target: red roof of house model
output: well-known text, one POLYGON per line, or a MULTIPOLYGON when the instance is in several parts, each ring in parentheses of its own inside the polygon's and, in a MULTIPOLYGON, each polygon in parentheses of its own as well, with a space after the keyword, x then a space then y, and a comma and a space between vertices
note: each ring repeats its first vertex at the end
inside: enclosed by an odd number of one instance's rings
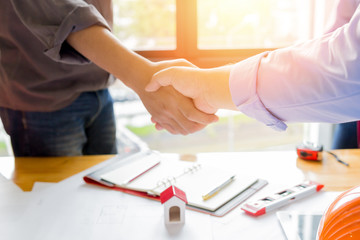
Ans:
POLYGON ((165 190, 160 194, 160 199, 162 204, 169 200, 171 198, 175 196, 180 199, 186 203, 187 203, 187 200, 185 192, 176 187, 172 185, 173 186, 171 186, 165 190))

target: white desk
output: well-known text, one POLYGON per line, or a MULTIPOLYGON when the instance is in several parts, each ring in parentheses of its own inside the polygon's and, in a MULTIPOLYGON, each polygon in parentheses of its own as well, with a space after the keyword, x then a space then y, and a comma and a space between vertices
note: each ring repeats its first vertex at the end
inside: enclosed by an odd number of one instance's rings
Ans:
MULTIPOLYGON (((104 162, 41 191, 34 191, 27 194, 22 192, 24 198, 29 199, 29 204, 25 206, 23 202, 17 203, 19 207, 24 209, 23 213, 17 212, 17 218, 1 223, 0 232, 2 239, 17 240, 29 239, 44 240, 69 240, 74 239, 79 240, 104 239, 108 240, 131 239, 259 239, 285 239, 274 212, 255 218, 247 215, 238 207, 224 217, 219 218, 187 210, 185 226, 178 229, 169 229, 164 226, 163 208, 159 202, 128 195, 123 193, 87 184, 82 180, 83 176, 106 164, 104 162)), ((303 181, 310 176, 307 171, 303 171, 297 168, 297 159, 295 151, 291 152, 224 153, 198 154, 198 161, 213 164, 217 164, 235 169, 240 173, 252 174, 269 181, 269 185, 252 197, 253 200, 266 196, 274 192, 288 188, 303 181)), ((284 207, 278 210, 324 210, 337 194, 322 192, 284 207)), ((21 194, 17 194, 12 197, 21 198, 21 194)), ((176 157, 174 154, 167 157, 176 157)), ((7 195, 0 195, 1 198, 7 195)), ((344 166, 339 165, 340 169, 344 166)))

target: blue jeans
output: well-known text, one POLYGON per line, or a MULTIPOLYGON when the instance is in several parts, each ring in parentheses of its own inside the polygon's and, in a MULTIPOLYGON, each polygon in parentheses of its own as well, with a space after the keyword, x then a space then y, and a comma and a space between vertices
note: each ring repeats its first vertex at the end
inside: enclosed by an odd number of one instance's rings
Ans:
POLYGON ((94 92, 84 92, 70 105, 62 109, 52 112, 31 112, 17 111, 5 108, 0 108, 0 114, 5 130, 10 135, 13 151, 15 156, 72 156, 102 154, 116 154, 116 129, 112 98, 107 89, 94 92))

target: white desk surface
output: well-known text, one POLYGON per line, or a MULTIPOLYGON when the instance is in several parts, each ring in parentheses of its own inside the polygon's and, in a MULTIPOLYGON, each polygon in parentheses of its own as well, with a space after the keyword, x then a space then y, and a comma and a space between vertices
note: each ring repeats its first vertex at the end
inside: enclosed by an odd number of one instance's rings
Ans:
MULTIPOLYGON (((83 240, 102 239, 106 240, 135 239, 222 239, 253 239, 280 240, 285 238, 276 217, 276 210, 259 217, 252 217, 247 215, 238 207, 223 217, 213 217, 205 214, 187 210, 186 214, 185 225, 178 228, 168 228, 164 225, 163 206, 158 202, 87 184, 81 179, 85 174, 89 173, 106 164, 105 162, 58 183, 47 185, 37 185, 32 192, 23 192, 4 178, 0 178, 0 233, 1 239, 16 240, 30 239, 39 240, 83 240)), ((269 181, 269 185, 250 198, 256 200, 275 192, 289 188, 305 180, 302 171, 296 168, 296 154, 294 150, 290 152, 266 152, 214 153, 198 154, 198 161, 235 169, 240 173, 252 174, 269 181)), ((338 193, 334 192, 319 192, 305 199, 298 200, 277 210, 323 211, 338 193)), ((173 154, 166 154, 167 157, 178 157, 173 154)))

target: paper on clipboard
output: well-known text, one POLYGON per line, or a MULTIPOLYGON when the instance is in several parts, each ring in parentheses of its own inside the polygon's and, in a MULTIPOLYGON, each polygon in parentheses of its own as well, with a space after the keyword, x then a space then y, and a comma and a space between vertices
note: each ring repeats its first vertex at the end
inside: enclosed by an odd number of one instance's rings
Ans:
POLYGON ((156 153, 152 153, 136 159, 128 163, 104 173, 100 175, 101 179, 118 187, 136 191, 148 193, 157 196, 170 185, 175 185, 186 192, 189 207, 214 212, 221 207, 255 184, 259 180, 253 176, 237 175, 234 171, 208 165, 182 161, 178 159, 164 159, 161 154, 156 153), (217 195, 205 201, 202 196, 229 179, 235 176, 235 179, 217 195), (140 174, 142 175, 129 182, 127 179, 131 179, 133 176, 137 176, 140 174))
MULTIPOLYGON (((150 155, 149 156, 145 156, 141 161, 135 161, 130 163, 123 167, 119 168, 116 169, 105 174, 100 177, 105 180, 115 183, 121 187, 125 187, 148 172, 149 171, 160 164, 160 158, 154 157, 150 155)), ((142 191, 141 189, 137 189, 137 190, 142 191)))

